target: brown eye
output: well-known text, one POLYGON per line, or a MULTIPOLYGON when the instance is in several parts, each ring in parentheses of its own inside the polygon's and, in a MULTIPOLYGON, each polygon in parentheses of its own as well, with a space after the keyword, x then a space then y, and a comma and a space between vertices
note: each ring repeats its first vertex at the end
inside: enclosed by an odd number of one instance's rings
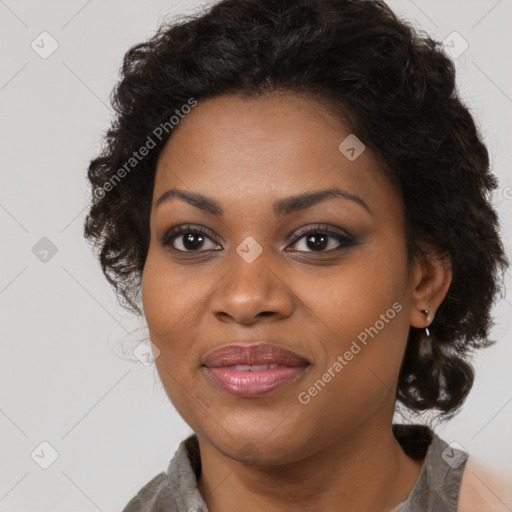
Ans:
POLYGON ((298 245, 301 247, 296 252, 321 252, 319 253, 334 251, 349 247, 355 246, 356 242, 354 238, 343 233, 327 228, 316 227, 301 234, 300 236, 292 245, 298 245))
POLYGON ((165 233, 160 242, 162 246, 166 247, 170 246, 174 250, 182 252, 196 252, 210 250, 219 250, 220 246, 210 238, 206 230, 188 227, 176 227, 178 228, 173 228, 165 233), (211 242, 210 247, 208 247, 208 241, 211 242))

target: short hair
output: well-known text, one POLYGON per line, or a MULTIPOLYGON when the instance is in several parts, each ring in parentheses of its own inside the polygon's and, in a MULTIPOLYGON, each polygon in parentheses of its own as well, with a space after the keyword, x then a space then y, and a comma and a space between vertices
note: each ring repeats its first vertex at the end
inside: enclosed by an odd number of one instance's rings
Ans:
POLYGON ((255 97, 274 91, 294 92, 322 102, 347 122, 349 129, 371 150, 403 202, 408 262, 428 255, 422 242, 431 242, 451 259, 453 279, 430 327, 431 345, 425 345, 424 329, 410 327, 396 392, 397 400, 413 411, 435 410, 446 419, 459 409, 473 385, 474 371, 468 359, 473 350, 493 344, 488 335, 493 323, 490 311, 500 288, 499 270, 505 271, 509 263, 500 239, 498 217, 490 201, 492 191, 498 187, 497 179, 489 170, 489 155, 468 108, 463 104, 455 85, 455 67, 440 43, 398 18, 382 0, 224 0, 201 12, 162 24, 151 39, 131 47, 125 54, 120 78, 110 97, 116 115, 105 136, 100 154, 89 163, 88 176, 92 190, 92 201, 84 226, 85 237, 95 245, 103 273, 116 292, 122 306, 138 315, 142 274, 149 245, 151 204, 157 160, 172 132, 168 121, 184 104, 228 94, 255 97), (151 133, 154 146, 144 158, 133 162, 133 170, 125 168, 133 153, 146 144, 151 133), (153 136, 158 126, 167 126, 159 137, 153 136), (124 165, 123 179, 118 177, 124 165))

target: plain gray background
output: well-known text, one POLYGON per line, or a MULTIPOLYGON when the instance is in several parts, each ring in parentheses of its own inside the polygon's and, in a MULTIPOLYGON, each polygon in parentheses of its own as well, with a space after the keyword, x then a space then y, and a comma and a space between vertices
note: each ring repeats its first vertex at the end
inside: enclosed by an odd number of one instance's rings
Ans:
MULTIPOLYGON (((145 337, 144 325, 121 309, 81 233, 89 199, 85 175, 89 160, 96 155, 111 116, 107 98, 117 78, 122 57, 131 45, 150 37, 164 17, 197 10, 198 1, 89 0, 46 1, 36 0, 0 0, 1 66, 0 72, 1 146, 0 222, 2 229, 0 279, 1 340, 0 375, 0 511, 119 511, 146 482, 165 469, 180 442, 191 432, 168 401, 153 364, 145 367, 126 351, 145 337), (51 49, 49 36, 39 35, 47 31, 59 46, 53 54, 44 59, 30 45, 44 37, 46 51, 51 49), (54 449, 58 457, 46 470, 40 466, 50 463, 54 449)), ((509 28, 512 17, 512 0, 395 0, 388 2, 397 12, 441 41, 457 31, 469 46, 456 60, 460 92, 477 119, 491 153, 492 165, 502 184, 494 198, 509 256, 512 238, 512 159, 510 137, 512 130, 512 44, 509 28)), ((462 411, 451 423, 439 426, 437 432, 449 443, 456 441, 474 457, 511 477, 512 443, 511 325, 512 301, 510 294, 495 307, 496 325, 492 333, 498 344, 476 356, 477 381, 462 411)), ((508 291, 511 285, 510 271, 507 275, 508 291)))

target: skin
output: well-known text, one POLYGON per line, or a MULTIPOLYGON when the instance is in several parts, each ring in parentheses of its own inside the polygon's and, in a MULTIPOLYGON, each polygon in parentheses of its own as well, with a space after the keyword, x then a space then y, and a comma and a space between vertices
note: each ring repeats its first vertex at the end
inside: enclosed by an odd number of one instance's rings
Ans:
POLYGON ((151 339, 161 352, 155 362, 164 387, 174 407, 199 437, 202 467, 198 485, 210 512, 246 511, 344 510, 387 511, 406 498, 417 480, 422 464, 403 453, 391 430, 397 380, 410 326, 422 328, 429 324, 421 310, 428 309, 432 318, 447 292, 452 276, 449 264, 439 257, 407 265, 402 202, 368 149, 351 162, 337 148, 351 132, 323 103, 289 92, 273 93, 251 100, 229 94, 200 102, 177 126, 162 153, 157 166, 150 223, 151 240, 142 282, 142 302, 151 339), (259 398, 237 398, 209 383, 200 360, 209 351, 238 339, 270 341, 304 356, 312 365, 293 383, 259 398), (358 334, 374 324, 396 301, 403 307, 325 387, 305 405, 298 402, 298 394, 308 390, 348 350, 358 334), (277 199, 336 186, 364 200, 371 214, 356 202, 335 196, 281 218, 275 216, 272 206, 277 199), (357 239, 356 245, 347 248, 334 238, 318 253, 302 234, 301 227, 314 228, 322 224, 347 231, 357 239), (224 217, 213 216, 176 197, 156 207, 156 200, 171 187, 198 192, 221 203, 224 217), (181 235, 165 248, 159 242, 168 229, 179 225, 208 228, 213 235, 188 252, 181 235), (264 251, 250 264, 235 251, 248 235, 255 239, 264 251), (250 446, 253 460, 244 459, 250 446))

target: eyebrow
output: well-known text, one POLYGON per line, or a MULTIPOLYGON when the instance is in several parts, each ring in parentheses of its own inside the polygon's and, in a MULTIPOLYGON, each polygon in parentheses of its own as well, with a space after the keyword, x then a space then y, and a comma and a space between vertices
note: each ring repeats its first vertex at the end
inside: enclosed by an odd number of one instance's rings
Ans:
MULTIPOLYGON (((276 217, 282 217, 305 209, 311 207, 328 198, 337 197, 352 201, 363 207, 371 216, 373 214, 367 204, 359 197, 336 187, 313 191, 291 196, 278 200, 273 205, 273 210, 276 217)), ((220 217, 224 216, 224 211, 220 203, 213 199, 196 192, 192 192, 173 188, 163 193, 155 203, 155 208, 157 208, 162 204, 174 198, 179 198, 185 201, 189 204, 202 210, 212 215, 220 217)))

